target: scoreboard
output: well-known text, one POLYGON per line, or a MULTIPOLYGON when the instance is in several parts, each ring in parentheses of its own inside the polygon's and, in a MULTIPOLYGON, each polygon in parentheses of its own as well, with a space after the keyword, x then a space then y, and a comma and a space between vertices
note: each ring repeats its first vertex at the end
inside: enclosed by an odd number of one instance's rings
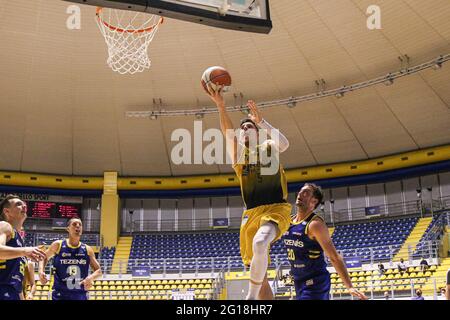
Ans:
MULTIPOLYGON (((75 217, 82 218, 82 208, 83 198, 74 196, 63 196, 43 194, 35 194, 19 193, 15 194, 27 203, 27 216, 31 218, 52 219, 69 219, 75 217)), ((4 199, 8 194, 3 191, 0 195, 0 200, 4 199)))
POLYGON ((75 217, 81 217, 82 205, 81 203, 61 203, 49 201, 26 201, 28 208, 27 213, 28 217, 37 218, 60 218, 69 219, 75 217))

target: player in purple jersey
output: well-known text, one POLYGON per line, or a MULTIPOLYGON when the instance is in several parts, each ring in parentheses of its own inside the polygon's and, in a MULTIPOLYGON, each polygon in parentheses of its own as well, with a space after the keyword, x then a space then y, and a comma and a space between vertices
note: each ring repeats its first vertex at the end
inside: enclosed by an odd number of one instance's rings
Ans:
POLYGON ((102 271, 92 248, 80 241, 82 233, 82 221, 78 218, 73 218, 69 220, 67 230, 69 234, 69 238, 64 240, 58 240, 52 243, 46 252, 46 259, 39 263, 39 273, 41 284, 47 284, 47 278, 45 272, 45 266, 50 258, 54 257, 53 265, 54 271, 54 282, 52 296, 52 300, 87 300, 87 292, 92 286, 95 280, 102 275, 102 271), (89 267, 93 269, 93 273, 89 276, 89 267))
POLYGON ((351 295, 360 299, 368 299, 365 295, 353 287, 343 258, 338 254, 330 236, 328 229, 323 219, 316 215, 314 211, 321 202, 323 198, 323 194, 319 186, 311 183, 306 183, 299 192, 296 201, 297 213, 294 218, 289 229, 283 236, 283 241, 287 249, 288 259, 291 265, 291 271, 293 275, 296 292, 296 298, 299 300, 328 300, 331 287, 330 275, 327 269, 324 254, 328 256, 331 262, 351 295))
POLYGON ((27 263, 25 257, 37 262, 45 258, 45 253, 37 247, 24 247, 24 240, 20 234, 23 224, 27 217, 27 204, 15 195, 8 195, 0 202, 0 296, 0 300, 20 300, 25 270, 27 263))

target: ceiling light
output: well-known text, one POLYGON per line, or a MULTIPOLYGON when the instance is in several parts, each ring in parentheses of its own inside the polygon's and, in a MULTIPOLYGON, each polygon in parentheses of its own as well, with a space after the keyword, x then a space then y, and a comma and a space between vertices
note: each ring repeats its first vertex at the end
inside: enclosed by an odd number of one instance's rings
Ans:
POLYGON ((290 100, 287 104, 288 107, 290 108, 294 108, 297 104, 297 103, 294 99, 294 97, 290 97, 290 100))
POLYGON ((438 70, 442 69, 442 62, 439 61, 435 63, 432 67, 433 70, 438 70))
POLYGON ((388 74, 385 81, 383 82, 386 86, 390 86, 394 83, 394 79, 392 78, 391 74, 388 74))
POLYGON ((340 91, 335 94, 336 98, 340 98, 344 97, 344 92, 342 91, 340 91))

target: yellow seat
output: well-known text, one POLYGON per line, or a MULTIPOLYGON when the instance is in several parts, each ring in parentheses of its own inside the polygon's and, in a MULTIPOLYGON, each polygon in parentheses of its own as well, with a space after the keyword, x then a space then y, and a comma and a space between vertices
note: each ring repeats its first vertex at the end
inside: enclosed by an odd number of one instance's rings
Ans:
POLYGON ((140 280, 136 280, 135 282, 135 286, 136 285, 138 286, 142 284, 142 281, 140 280))
POLYGON ((154 285, 155 283, 155 281, 154 280, 150 280, 148 284, 150 285, 154 285))
POLYGON ((163 290, 164 288, 165 287, 161 284, 157 286, 158 291, 159 290, 163 290))
POLYGON ((143 280, 142 283, 142 285, 148 285, 149 283, 149 281, 147 280, 143 280))
POLYGON ((187 279, 179 280, 179 279, 175 281, 175 284, 187 284, 191 282, 193 280, 191 279, 188 281, 187 279))
MULTIPOLYGON (((194 284, 195 283, 195 279, 189 279, 188 282, 188 284, 194 284)), ((182 282, 182 284, 184 280, 185 281, 184 279, 182 282)))
POLYGON ((156 280, 155 283, 156 285, 160 285, 161 284, 161 280, 156 280))
POLYGON ((195 298, 199 300, 204 300, 205 298, 206 297, 202 294, 200 294, 195 298))
POLYGON ((336 279, 335 278, 331 278, 331 282, 332 284, 336 283, 336 279))
POLYGON ((130 290, 135 291, 133 290, 137 290, 137 287, 135 285, 131 285, 130 288, 130 290))
POLYGON ((156 290, 157 288, 157 286, 153 284, 153 285, 150 286, 151 291, 152 290, 156 290))
POLYGON ((147 300, 147 296, 143 295, 142 295, 138 298, 141 300, 147 300))
POLYGON ((401 277, 401 275, 397 273, 397 274, 394 275, 394 279, 400 279, 401 277))
POLYGON ((122 283, 122 285, 129 285, 129 282, 127 280, 123 280, 122 283))
POLYGON ((191 284, 190 288, 196 289, 198 286, 198 285, 194 283, 195 284, 191 284))
POLYGON ((429 266, 431 267, 427 270, 431 271, 435 271, 437 268, 437 266, 435 265, 431 265, 433 266, 429 266))
POLYGON ((142 285, 137 285, 137 290, 143 290, 144 288, 144 286, 142 285))
POLYGON ((171 285, 167 284, 164 286, 165 291, 166 290, 167 290, 171 289, 171 285))
POLYGON ((357 281, 365 281, 365 277, 364 276, 360 276, 360 278, 359 276, 357 281))
POLYGON ((132 300, 139 300, 139 296, 136 295, 132 297, 132 300))
POLYGON ((201 283, 200 279, 195 279, 194 284, 200 284, 201 283))
POLYGON ((204 288, 208 289, 212 289, 210 288, 212 287, 210 283, 206 283, 208 284, 205 284, 204 288))
POLYGON ((118 297, 118 300, 125 300, 125 296, 122 295, 118 297))
POLYGON ((426 271, 424 275, 425 277, 429 277, 433 274, 429 271, 426 271))
POLYGON ((414 278, 418 276, 417 275, 415 272, 411 272, 409 275, 410 278, 414 278))
POLYGON ((397 269, 391 269, 393 274, 398 274, 399 272, 399 270, 397 269))
POLYGON ((171 285, 175 283, 175 280, 171 279, 172 280, 169 280, 167 284, 171 285))

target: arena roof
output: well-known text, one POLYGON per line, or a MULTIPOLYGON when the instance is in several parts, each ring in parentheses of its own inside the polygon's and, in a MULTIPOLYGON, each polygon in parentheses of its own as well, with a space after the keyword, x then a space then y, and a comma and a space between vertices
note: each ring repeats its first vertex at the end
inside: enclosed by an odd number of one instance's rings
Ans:
MULTIPOLYGON (((450 2, 446 0, 414 0, 376 1, 381 9, 382 30, 368 30, 366 8, 375 1, 363 0, 315 1, 303 0, 277 0, 271 2, 272 30, 269 35, 246 33, 220 29, 170 19, 166 19, 150 47, 151 70, 131 76, 115 74, 106 65, 106 46, 94 19, 95 7, 81 5, 81 30, 68 30, 66 26, 68 3, 58 0, 35 1, 23 0, 0 0, 0 82, 2 122, 0 129, 0 170, 73 175, 102 175, 104 171, 118 171, 120 176, 170 176, 225 173, 232 172, 230 165, 176 165, 169 160, 172 148, 171 133, 178 128, 193 130, 194 116, 160 117, 155 120, 125 118, 125 112, 130 110, 185 109, 213 106, 198 82, 203 70, 212 65, 221 65, 228 69, 233 79, 233 89, 226 95, 227 105, 237 104, 233 94, 260 102, 317 92, 315 80, 324 79, 327 89, 337 88, 381 76, 405 66, 407 54, 411 67, 450 52, 450 2), (154 106, 152 101, 161 99, 162 107, 154 106)), ((446 62, 440 70, 429 69, 397 80, 390 86, 378 85, 352 92, 339 99, 333 96, 299 104, 293 108, 279 106, 262 110, 264 117, 288 137, 291 146, 281 157, 286 168, 294 168, 367 159, 450 143, 450 64, 446 62)), ((203 130, 220 127, 217 113, 203 117, 203 130)), ((236 111, 230 115, 236 125, 243 114, 236 111)))

